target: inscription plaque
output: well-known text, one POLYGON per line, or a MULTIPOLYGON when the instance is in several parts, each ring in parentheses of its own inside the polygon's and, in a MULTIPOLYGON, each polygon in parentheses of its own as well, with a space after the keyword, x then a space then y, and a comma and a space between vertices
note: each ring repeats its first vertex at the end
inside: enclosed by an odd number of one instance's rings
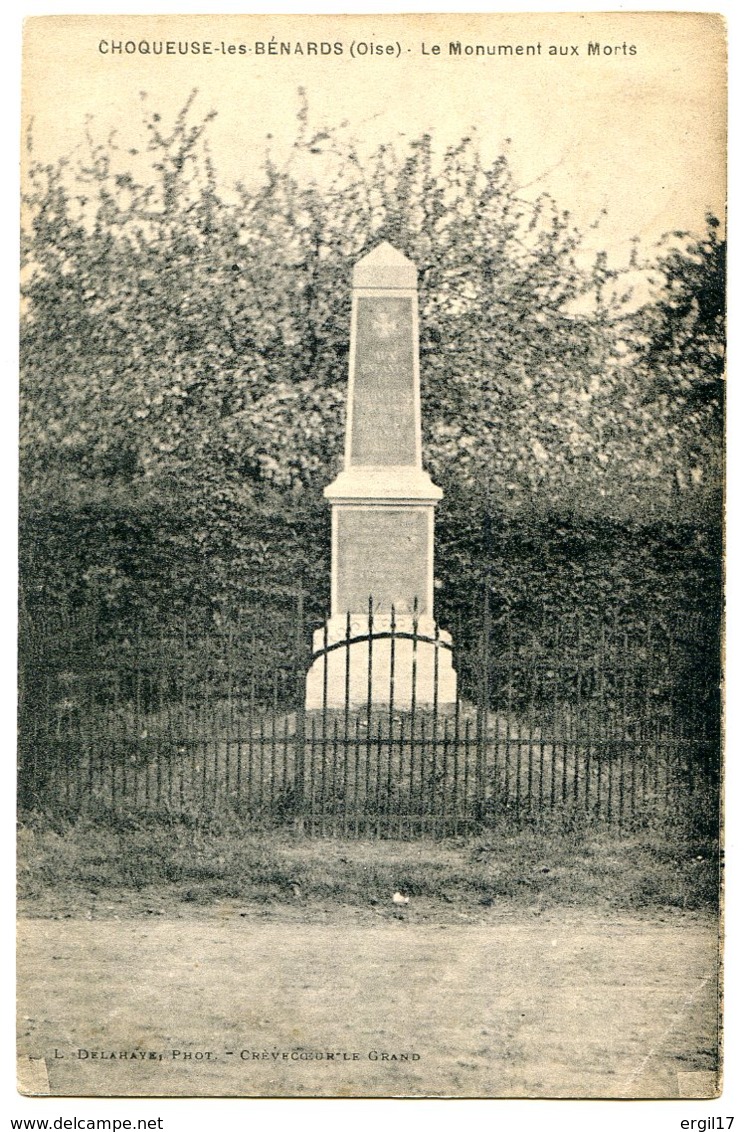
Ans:
POLYGON ((409 614, 413 612, 414 598, 418 597, 418 609, 422 614, 429 613, 428 600, 429 525, 428 514, 422 509, 385 508, 360 510, 348 509, 340 510, 338 516, 337 583, 337 607, 339 612, 367 613, 370 594, 374 601, 374 612, 387 615, 393 605, 398 613, 409 614))
POLYGON ((357 312, 352 415, 351 465, 416 465, 416 419, 414 398, 413 307, 411 298, 387 296, 362 296, 358 299, 357 312))

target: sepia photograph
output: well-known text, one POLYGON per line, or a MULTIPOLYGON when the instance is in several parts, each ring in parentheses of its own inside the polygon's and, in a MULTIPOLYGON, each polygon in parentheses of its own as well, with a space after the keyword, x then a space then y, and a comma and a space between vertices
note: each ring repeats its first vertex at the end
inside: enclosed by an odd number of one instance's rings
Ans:
POLYGON ((24 1098, 460 1098, 689 1101, 704 1116, 724 1085, 722 740, 727 28, 715 12, 33 16, 24 23, 21 122, 20 408, 18 522, 17 1089, 24 1098))

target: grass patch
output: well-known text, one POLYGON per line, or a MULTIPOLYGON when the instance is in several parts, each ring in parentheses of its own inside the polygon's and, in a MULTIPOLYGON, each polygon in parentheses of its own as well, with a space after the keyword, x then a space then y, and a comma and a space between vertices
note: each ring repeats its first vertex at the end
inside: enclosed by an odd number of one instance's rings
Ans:
POLYGON ((248 902, 332 903, 363 906, 389 903, 394 892, 402 891, 416 901, 475 909, 506 901, 525 906, 582 906, 606 909, 717 909, 719 881, 718 844, 649 830, 625 834, 600 828, 536 828, 441 841, 393 841, 313 839, 285 832, 256 833, 232 827, 128 819, 117 824, 84 818, 54 825, 35 817, 19 827, 18 894, 30 907, 75 909, 93 897, 123 897, 140 891, 169 902, 203 905, 225 898, 248 902))

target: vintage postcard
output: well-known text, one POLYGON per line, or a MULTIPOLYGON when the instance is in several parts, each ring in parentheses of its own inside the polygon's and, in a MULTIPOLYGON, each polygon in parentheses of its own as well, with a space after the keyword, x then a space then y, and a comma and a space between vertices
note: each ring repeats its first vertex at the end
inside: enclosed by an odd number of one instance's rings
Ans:
POLYGON ((27 20, 23 46, 18 839, 18 1090, 29 1097, 717 1098, 722 1087, 721 862, 721 658, 725 269, 726 26, 716 13, 48 16, 27 20))

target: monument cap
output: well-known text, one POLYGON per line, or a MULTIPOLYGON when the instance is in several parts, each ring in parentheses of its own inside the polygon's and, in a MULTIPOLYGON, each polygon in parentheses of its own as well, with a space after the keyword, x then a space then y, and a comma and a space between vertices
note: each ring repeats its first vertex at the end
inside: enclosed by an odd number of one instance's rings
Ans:
POLYGON ((379 245, 356 263, 353 269, 352 284, 354 288, 364 288, 386 290, 410 289, 415 290, 417 286, 417 270, 415 264, 389 243, 385 241, 379 245))

